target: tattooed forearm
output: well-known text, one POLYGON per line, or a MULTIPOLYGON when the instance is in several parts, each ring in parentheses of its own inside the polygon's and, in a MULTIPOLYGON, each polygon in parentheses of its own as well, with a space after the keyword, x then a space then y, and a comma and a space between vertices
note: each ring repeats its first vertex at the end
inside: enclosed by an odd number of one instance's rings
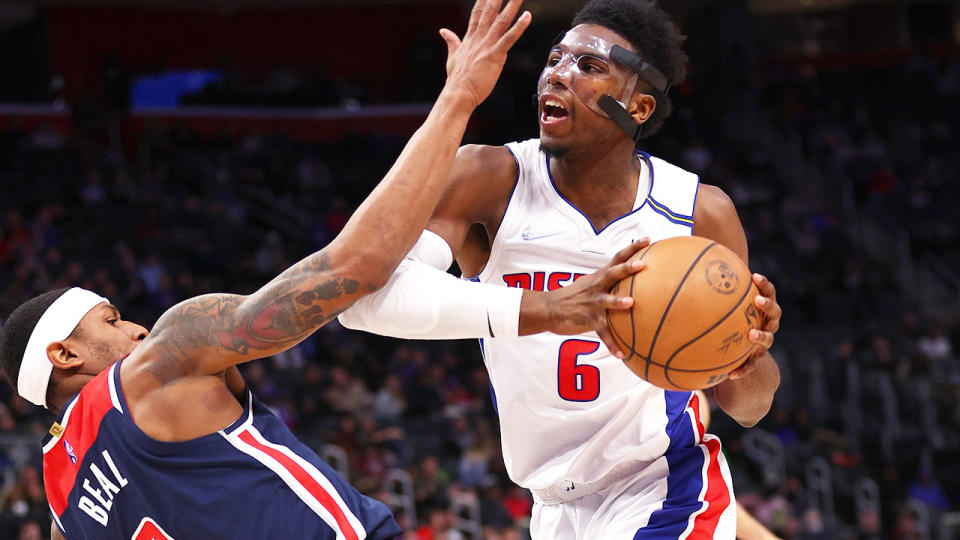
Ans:
POLYGON ((166 381, 188 372, 197 372, 197 357, 212 356, 229 359, 232 364, 277 353, 293 346, 346 309, 361 295, 360 290, 372 288, 351 277, 337 275, 327 257, 321 252, 308 257, 282 274, 252 295, 212 294, 192 298, 168 310, 158 321, 151 334, 158 361, 151 371, 160 379, 166 381))

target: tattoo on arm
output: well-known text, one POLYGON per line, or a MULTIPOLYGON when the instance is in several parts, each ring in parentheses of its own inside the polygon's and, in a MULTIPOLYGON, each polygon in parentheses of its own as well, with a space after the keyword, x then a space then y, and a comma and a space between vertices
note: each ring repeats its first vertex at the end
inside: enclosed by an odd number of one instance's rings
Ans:
POLYGON ((360 289, 373 290, 373 284, 362 286, 357 280, 334 274, 328 258, 321 251, 308 257, 289 269, 252 295, 210 294, 189 299, 168 310, 158 321, 150 337, 156 339, 153 350, 159 355, 149 370, 162 381, 167 382, 198 370, 198 358, 221 357, 223 362, 216 362, 217 371, 230 365, 280 352, 293 346, 348 308, 359 296, 360 289))

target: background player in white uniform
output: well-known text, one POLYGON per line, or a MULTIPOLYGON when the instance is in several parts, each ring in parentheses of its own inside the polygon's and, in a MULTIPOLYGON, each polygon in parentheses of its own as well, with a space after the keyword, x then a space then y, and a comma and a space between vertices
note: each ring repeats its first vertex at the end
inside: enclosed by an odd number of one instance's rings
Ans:
MULTIPOLYGON (((634 149, 639 139, 656 131, 670 111, 668 87, 684 78, 682 36, 661 10, 646 0, 593 0, 578 13, 571 28, 550 52, 538 85, 540 138, 502 147, 470 146, 460 149, 451 182, 426 232, 388 288, 340 317, 347 326, 403 337, 480 337, 501 423, 505 464, 513 481, 532 490, 536 502, 531 527, 534 538, 734 538, 735 516, 732 488, 717 438, 705 434, 692 392, 665 392, 638 379, 599 343, 617 353, 602 323, 589 333, 576 335, 550 315, 567 297, 563 286, 596 269, 632 240, 694 234, 714 239, 748 260, 747 241, 732 201, 718 188, 700 183, 696 176, 634 149), (423 263, 446 269, 453 253, 465 275, 490 286, 450 282, 423 263), (529 335, 547 329, 553 334, 529 335)), ((779 368, 767 351, 779 326, 780 310, 772 283, 756 274, 760 294, 754 303, 767 317, 764 329, 751 332, 750 339, 759 345, 757 354, 713 390, 720 408, 743 425, 753 425, 767 413, 779 382, 779 368)))

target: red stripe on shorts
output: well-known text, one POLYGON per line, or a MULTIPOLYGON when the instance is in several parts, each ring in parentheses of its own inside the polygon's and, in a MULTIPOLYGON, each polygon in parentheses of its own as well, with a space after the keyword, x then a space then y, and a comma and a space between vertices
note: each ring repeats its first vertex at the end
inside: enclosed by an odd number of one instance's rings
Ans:
POLYGON ((707 506, 703 512, 696 516, 693 529, 687 539, 692 540, 712 540, 721 516, 731 503, 730 491, 723 477, 719 460, 721 445, 719 439, 712 437, 703 443, 707 448, 709 452, 706 476, 707 487, 704 499, 707 506))
POLYGON ((698 437, 697 441, 698 445, 703 439, 705 432, 705 427, 701 419, 700 399, 697 393, 693 391, 688 407, 692 409, 696 425, 698 437))

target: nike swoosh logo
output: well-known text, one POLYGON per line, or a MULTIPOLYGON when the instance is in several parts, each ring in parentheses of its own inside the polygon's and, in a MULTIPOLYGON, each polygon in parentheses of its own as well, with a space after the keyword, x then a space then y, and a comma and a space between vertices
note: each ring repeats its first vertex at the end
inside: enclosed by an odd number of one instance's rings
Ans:
POLYGON ((537 240, 554 236, 561 234, 561 232, 554 232, 539 234, 532 234, 531 235, 529 231, 522 233, 521 238, 526 241, 530 241, 537 240))

